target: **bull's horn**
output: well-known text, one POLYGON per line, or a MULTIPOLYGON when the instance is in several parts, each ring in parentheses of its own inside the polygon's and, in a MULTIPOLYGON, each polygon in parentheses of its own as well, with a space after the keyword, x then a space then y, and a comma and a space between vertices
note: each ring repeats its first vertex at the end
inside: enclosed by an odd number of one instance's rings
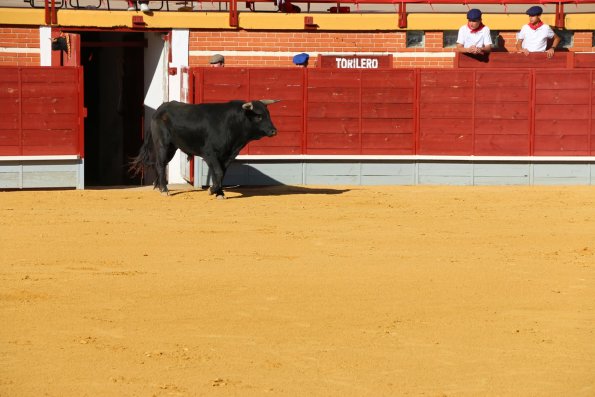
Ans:
POLYGON ((259 101, 266 105, 269 105, 280 101, 281 100, 264 99, 263 99, 259 101))
POLYGON ((253 110, 253 106, 252 102, 247 102, 242 105, 242 108, 246 110, 253 110))

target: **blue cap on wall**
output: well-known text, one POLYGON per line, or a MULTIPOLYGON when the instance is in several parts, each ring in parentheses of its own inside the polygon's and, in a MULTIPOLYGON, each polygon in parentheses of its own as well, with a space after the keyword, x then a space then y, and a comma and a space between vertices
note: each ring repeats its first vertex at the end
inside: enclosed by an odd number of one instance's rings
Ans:
POLYGON ((293 58, 293 63, 297 65, 301 65, 307 63, 309 56, 307 53, 302 53, 295 55, 293 58))
POLYGON ((532 16, 538 16, 542 14, 543 12, 543 11, 542 7, 538 6, 531 6, 526 12, 527 15, 532 16))
POLYGON ((481 19, 482 15, 482 12, 478 9, 472 9, 468 11, 467 15, 467 19, 470 20, 477 20, 481 19))

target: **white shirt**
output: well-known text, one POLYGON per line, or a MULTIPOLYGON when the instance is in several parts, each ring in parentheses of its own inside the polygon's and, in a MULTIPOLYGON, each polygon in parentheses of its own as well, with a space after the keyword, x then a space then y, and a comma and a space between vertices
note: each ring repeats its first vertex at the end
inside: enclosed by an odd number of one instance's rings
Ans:
POLYGON ((535 30, 534 30, 526 23, 521 29, 517 36, 517 40, 522 40, 522 48, 526 49, 530 52, 542 52, 546 50, 547 46, 547 41, 554 37, 554 33, 550 26, 546 24, 544 24, 535 30))
POLYGON ((490 29, 485 25, 480 31, 476 32, 472 32, 468 25, 463 25, 459 30, 457 40, 457 44, 462 44, 464 48, 470 48, 471 46, 482 47, 489 45, 493 45, 490 33, 490 29))

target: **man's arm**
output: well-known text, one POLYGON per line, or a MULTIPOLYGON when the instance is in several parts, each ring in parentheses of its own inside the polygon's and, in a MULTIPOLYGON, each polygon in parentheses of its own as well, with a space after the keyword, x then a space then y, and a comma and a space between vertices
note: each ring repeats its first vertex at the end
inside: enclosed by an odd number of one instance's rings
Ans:
POLYGON ((528 56, 529 52, 527 49, 522 48, 523 39, 517 39, 516 46, 517 53, 518 52, 523 53, 528 56))
POLYGON ((546 51, 548 59, 549 58, 551 58, 554 54, 554 50, 559 44, 561 40, 561 39, 554 31, 553 36, 554 34, 553 39, 552 46, 548 49, 546 51))

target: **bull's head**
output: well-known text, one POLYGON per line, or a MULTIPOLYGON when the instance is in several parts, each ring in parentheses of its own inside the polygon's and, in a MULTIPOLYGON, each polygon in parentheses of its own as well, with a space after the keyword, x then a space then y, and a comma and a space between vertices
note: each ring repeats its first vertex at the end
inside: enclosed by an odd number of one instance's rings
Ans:
POLYGON ((267 105, 281 101, 279 100, 261 100, 244 103, 242 107, 245 111, 252 125, 253 131, 264 134, 264 136, 271 137, 277 135, 277 128, 273 125, 267 105))

